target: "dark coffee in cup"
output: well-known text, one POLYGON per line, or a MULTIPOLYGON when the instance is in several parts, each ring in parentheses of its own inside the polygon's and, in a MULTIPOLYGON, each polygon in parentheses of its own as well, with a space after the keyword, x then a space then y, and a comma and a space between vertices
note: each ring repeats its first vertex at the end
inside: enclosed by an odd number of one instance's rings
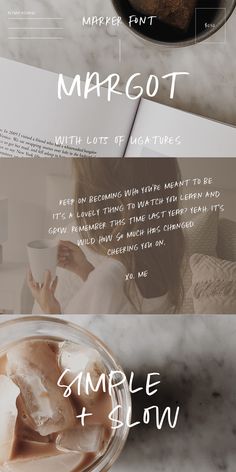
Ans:
POLYGON ((182 31, 186 31, 191 23, 197 3, 197 0, 129 0, 129 2, 134 9, 135 10, 140 13, 147 16, 148 15, 158 18, 160 22, 161 22, 169 26, 173 27, 182 31))
POLYGON ((187 46, 201 41, 208 38, 223 26, 235 8, 236 0, 112 0, 114 6, 117 12, 122 18, 123 22, 134 32, 143 38, 156 43, 172 46, 187 46))

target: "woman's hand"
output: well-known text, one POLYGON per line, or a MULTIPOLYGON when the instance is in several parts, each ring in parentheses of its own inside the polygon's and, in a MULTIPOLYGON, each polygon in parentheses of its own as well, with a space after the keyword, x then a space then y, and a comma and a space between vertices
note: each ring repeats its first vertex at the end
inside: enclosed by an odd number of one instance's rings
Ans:
POLYGON ((66 269, 74 273, 80 277, 84 281, 86 281, 89 275, 94 269, 93 265, 89 262, 81 249, 76 245, 71 242, 67 241, 61 241, 59 245, 58 258, 58 263, 59 267, 66 269))
POLYGON ((35 300, 36 300, 44 314, 61 314, 61 308, 58 302, 55 297, 55 291, 57 286, 58 278, 52 281, 51 273, 48 271, 45 273, 43 285, 36 283, 33 278, 31 271, 28 271, 28 285, 35 300))

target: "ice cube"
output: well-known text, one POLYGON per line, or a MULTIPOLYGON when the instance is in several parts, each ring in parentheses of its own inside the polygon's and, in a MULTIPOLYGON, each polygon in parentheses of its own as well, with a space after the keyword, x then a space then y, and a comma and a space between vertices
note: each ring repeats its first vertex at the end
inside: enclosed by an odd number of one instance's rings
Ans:
MULTIPOLYGON (((101 390, 97 392, 89 389, 89 395, 87 395, 85 387, 87 374, 90 373, 91 379, 94 387, 96 386, 102 373, 105 373, 105 367, 99 353, 94 349, 87 347, 82 347, 72 343, 65 342, 60 345, 59 360, 59 365, 61 370, 64 371, 67 369, 71 370, 64 377, 64 379, 69 386, 79 373, 83 371, 82 383, 81 381, 80 399, 84 406, 88 408, 94 404, 98 395, 100 395, 101 390)), ((74 395, 78 396, 78 385, 76 381, 71 388, 74 395)))
POLYGON ((20 418, 32 429, 33 429, 43 436, 58 432, 71 427, 75 424, 76 413, 74 411, 69 398, 64 398, 62 390, 57 385, 60 373, 57 362, 57 355, 53 351, 47 341, 35 341, 23 341, 11 349, 7 352, 7 372, 19 387, 21 392, 18 404, 20 418))
POLYGON ((59 450, 66 451, 90 453, 95 453, 99 451, 101 447, 104 436, 104 428, 98 425, 90 426, 83 426, 79 425, 72 429, 65 431, 58 435, 56 442, 57 447, 59 450))
POLYGON ((4 375, 0 375, 0 463, 3 463, 11 458, 13 448, 15 439, 15 430, 18 413, 16 403, 16 401, 20 393, 18 386, 10 379, 4 375))
POLYGON ((51 436, 50 435, 46 436, 42 436, 37 432, 29 428, 25 427, 23 426, 25 425, 21 425, 20 430, 20 436, 22 441, 25 442, 31 443, 40 444, 44 445, 49 443, 51 438, 51 436))
POLYGON ((84 459, 84 455, 77 453, 68 453, 56 455, 52 457, 48 457, 44 458, 18 461, 13 461, 9 463, 4 464, 4 466, 0 468, 1 472, 49 472, 71 472, 77 468, 82 463, 84 459))

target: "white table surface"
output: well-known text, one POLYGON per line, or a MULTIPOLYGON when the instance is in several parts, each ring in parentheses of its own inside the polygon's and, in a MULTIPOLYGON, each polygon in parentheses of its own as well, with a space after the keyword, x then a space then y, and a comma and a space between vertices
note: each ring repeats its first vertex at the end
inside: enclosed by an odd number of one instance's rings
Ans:
MULTIPOLYGON (((118 33, 118 37, 109 35, 106 28, 92 27, 81 28, 81 20, 83 15, 109 16, 114 14, 110 0, 42 0, 25 0, 24 2, 0 0, 0 56, 5 57, 36 66, 73 76, 79 72, 83 78, 88 71, 97 71, 104 77, 113 72, 120 73, 123 85, 129 76, 136 72, 142 72, 142 81, 143 85, 151 72, 160 76, 175 71, 188 71, 192 75, 187 80, 183 80, 178 87, 175 100, 170 103, 168 95, 169 91, 169 85, 162 87, 157 97, 159 102, 224 122, 236 125, 236 86, 235 82, 236 60, 235 52, 236 48, 236 11, 227 23, 227 39, 226 43, 220 43, 223 32, 218 32, 214 37, 213 44, 204 43, 181 49, 170 49, 162 48, 145 43, 133 35, 123 26, 118 33), (9 9, 19 9, 19 7, 36 11, 39 16, 52 18, 63 17, 63 32, 64 40, 48 41, 20 41, 8 40, 8 29, 9 23, 7 15, 9 9), (119 37, 121 41, 121 63, 119 59, 119 37)), ((49 21, 51 27, 58 27, 62 23, 56 21, 49 21)))

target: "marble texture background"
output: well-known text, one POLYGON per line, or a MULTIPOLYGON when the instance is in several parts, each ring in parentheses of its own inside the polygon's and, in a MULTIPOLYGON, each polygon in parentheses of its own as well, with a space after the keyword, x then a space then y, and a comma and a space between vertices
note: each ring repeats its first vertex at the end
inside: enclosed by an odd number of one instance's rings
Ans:
MULTIPOLYGON (((220 43, 222 36, 222 30, 215 35, 213 44, 204 43, 190 47, 179 49, 169 49, 158 47, 142 41, 131 33, 123 26, 119 30, 103 27, 81 27, 81 19, 83 15, 102 15, 109 16, 114 14, 110 0, 56 0, 0 0, 0 56, 5 57, 36 66, 74 76, 77 72, 84 76, 87 71, 98 71, 104 77, 112 72, 119 72, 121 76, 121 88, 129 76, 136 72, 142 72, 142 81, 143 85, 151 72, 160 76, 175 71, 187 71, 191 74, 190 78, 182 80, 179 84, 175 100, 170 102, 168 84, 162 86, 157 98, 159 102, 224 122, 236 125, 236 86, 235 82, 236 60, 235 52, 236 46, 236 11, 227 23, 227 43, 220 43), (14 25, 14 21, 8 22, 8 10, 14 9, 30 9, 35 11, 38 17, 63 17, 64 21, 52 20, 47 22, 47 26, 58 28, 63 25, 63 40, 39 40, 29 41, 9 40, 9 24, 14 25)), ((48 31, 49 35, 57 35, 62 31, 48 31)), ((45 26, 45 22, 38 21, 35 25, 45 26)))
MULTIPOLYGON (((236 317, 225 316, 207 317, 118 316, 63 316, 62 318, 80 324, 101 338, 108 345, 127 372, 134 370, 137 377, 138 386, 142 385, 147 373, 156 371, 161 373, 162 383, 156 400, 161 407, 169 406, 176 407, 176 401, 180 406, 180 418, 176 429, 172 431, 167 428, 159 432, 152 426, 138 427, 131 430, 126 446, 120 458, 111 470, 115 472, 221 472, 235 472, 236 450, 235 446, 236 436, 236 410, 235 385, 236 367, 235 363, 236 353, 235 335, 236 331, 236 317)), ((133 399, 134 415, 139 419, 145 405, 146 399, 139 395, 133 399)), ((2 316, 0 322, 10 317, 2 316)))

